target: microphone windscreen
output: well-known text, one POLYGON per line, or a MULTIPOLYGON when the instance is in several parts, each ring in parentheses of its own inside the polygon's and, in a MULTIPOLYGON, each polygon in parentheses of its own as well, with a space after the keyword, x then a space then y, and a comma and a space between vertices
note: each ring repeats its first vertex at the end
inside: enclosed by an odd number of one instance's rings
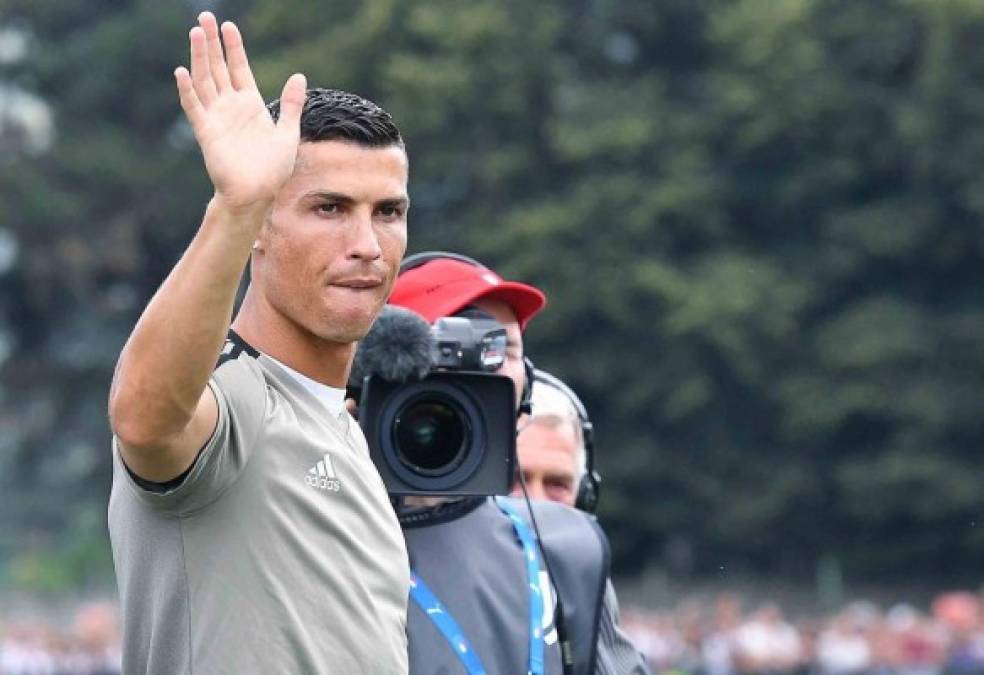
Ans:
POLYGON ((431 327, 422 316, 410 310, 386 304, 368 334, 359 342, 348 381, 349 388, 361 388, 365 377, 373 375, 390 382, 399 383, 422 379, 429 373, 431 366, 430 344, 431 338, 431 327))

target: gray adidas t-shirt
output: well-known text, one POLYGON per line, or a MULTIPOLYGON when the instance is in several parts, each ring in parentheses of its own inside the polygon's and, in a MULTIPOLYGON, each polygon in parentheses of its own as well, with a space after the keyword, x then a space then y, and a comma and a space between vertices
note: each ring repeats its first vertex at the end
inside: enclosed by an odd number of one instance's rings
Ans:
POLYGON ((407 668, 406 618, 409 572, 406 549, 401 531, 358 424, 348 414, 330 415, 318 398, 271 358, 242 352, 218 366, 209 384, 219 401, 217 430, 180 486, 164 494, 144 489, 129 475, 114 444, 114 477, 109 509, 109 527, 124 616, 124 672, 161 674, 270 673, 406 674, 407 668))

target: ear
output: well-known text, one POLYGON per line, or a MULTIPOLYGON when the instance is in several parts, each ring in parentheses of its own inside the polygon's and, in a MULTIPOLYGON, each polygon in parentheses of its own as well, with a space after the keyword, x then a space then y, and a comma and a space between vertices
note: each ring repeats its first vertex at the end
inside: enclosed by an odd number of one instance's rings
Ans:
POLYGON ((266 222, 258 232, 252 244, 251 248, 253 252, 265 252, 267 246, 269 233, 268 228, 268 224, 266 222))
POLYGON ((264 252, 266 249, 266 243, 270 233, 272 214, 272 209, 267 213, 262 226, 257 233, 251 247, 252 251, 264 252))

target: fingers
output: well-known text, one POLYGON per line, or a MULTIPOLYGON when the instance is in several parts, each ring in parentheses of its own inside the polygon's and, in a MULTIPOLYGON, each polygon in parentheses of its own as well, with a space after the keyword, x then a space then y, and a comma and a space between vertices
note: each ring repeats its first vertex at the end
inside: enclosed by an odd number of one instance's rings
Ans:
MULTIPOLYGON (((199 25, 189 31, 191 58, 190 74, 186 68, 178 68, 175 73, 181 105, 193 127, 199 125, 204 117, 206 109, 225 92, 231 90, 256 89, 256 84, 249 65, 241 33, 233 22, 224 22, 221 31, 212 12, 202 12, 199 17, 199 25)), ((299 122, 306 96, 306 78, 300 74, 294 74, 285 83, 281 97, 281 108, 278 128, 286 129, 296 135, 299 131, 299 122)))
POLYGON ((205 32, 208 63, 211 75, 215 88, 220 93, 230 87, 230 79, 223 53, 223 49, 215 16, 210 12, 202 12, 199 17, 199 23, 205 32))
POLYGON ((286 129, 299 134, 300 119, 301 114, 306 98, 306 77, 302 74, 293 74, 285 84, 280 99, 280 112, 277 124, 278 128, 286 129))
POLYGON ((206 107, 217 98, 217 91, 213 80, 209 63, 205 31, 200 27, 193 27, 189 33, 191 56, 191 79, 199 101, 206 107))
POLYGON ((227 21, 222 24, 222 38, 225 48, 227 64, 232 86, 236 89, 256 89, 256 84, 249 65, 241 34, 235 24, 227 21))
POLYGON ((183 67, 179 67, 174 71, 181 106, 185 113, 193 129, 197 129, 202 120, 204 109, 200 101, 193 84, 191 75, 187 69, 183 67))
POLYGON ((236 74, 236 87, 245 86, 255 86, 246 58, 241 36, 233 24, 227 21, 223 28, 223 33, 230 42, 227 46, 234 47, 228 67, 223 53, 223 46, 215 16, 210 12, 202 12, 199 16, 199 25, 191 29, 189 36, 191 55, 191 79, 198 99, 203 106, 208 107, 220 94, 234 85, 229 67, 234 67, 236 74))

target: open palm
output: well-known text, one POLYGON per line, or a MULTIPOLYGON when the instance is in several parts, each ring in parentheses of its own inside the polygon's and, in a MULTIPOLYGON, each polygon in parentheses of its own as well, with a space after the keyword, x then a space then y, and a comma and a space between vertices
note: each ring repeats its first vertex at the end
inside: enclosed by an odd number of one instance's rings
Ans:
POLYGON ((179 66, 175 73, 180 101, 202 151, 207 170, 217 193, 229 206, 242 207, 271 200, 292 172, 299 142, 299 122, 305 96, 305 77, 295 74, 286 81, 281 97, 281 111, 278 122, 274 123, 258 90, 249 66, 241 34, 233 23, 227 22, 221 26, 221 40, 215 16, 204 11, 199 18, 200 25, 190 30, 191 70, 179 66))

